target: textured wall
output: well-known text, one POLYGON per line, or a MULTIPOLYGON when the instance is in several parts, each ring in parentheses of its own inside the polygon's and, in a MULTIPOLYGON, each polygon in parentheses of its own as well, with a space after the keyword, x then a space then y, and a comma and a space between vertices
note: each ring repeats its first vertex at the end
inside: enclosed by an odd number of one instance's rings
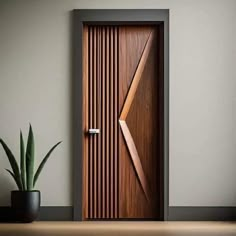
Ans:
MULTIPOLYGON (((72 206, 72 189, 71 124, 71 43, 70 13, 72 9, 87 8, 158 8, 165 8, 170 9, 170 206, 236 206, 236 187, 234 179, 236 175, 236 151, 235 144, 236 112, 235 108, 236 74, 236 26, 236 1, 232 0, 137 0, 133 1, 57 0, 20 0, 0 0, 0 7, 0 136, 6 140, 18 156, 19 152, 19 129, 22 128, 26 136, 29 121, 35 129, 37 157, 39 162, 48 148, 58 140, 64 140, 63 144, 56 150, 39 180, 38 187, 43 193, 42 205, 72 206)), ((9 191, 16 186, 4 170, 8 165, 4 153, 0 149, 0 205, 9 205, 9 191)))

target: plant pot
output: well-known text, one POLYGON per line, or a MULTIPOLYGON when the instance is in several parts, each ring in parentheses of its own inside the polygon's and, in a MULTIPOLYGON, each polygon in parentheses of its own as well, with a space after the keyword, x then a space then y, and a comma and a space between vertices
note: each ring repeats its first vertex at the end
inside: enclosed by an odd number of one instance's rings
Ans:
POLYGON ((11 203, 12 209, 14 216, 15 221, 20 222, 29 223, 34 221, 38 216, 40 208, 40 191, 36 190, 32 191, 12 191, 11 194, 11 203))

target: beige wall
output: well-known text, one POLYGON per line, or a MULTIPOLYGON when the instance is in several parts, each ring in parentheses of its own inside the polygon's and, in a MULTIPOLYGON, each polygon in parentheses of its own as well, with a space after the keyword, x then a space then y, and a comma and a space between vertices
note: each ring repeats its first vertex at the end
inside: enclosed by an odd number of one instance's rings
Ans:
MULTIPOLYGON (((236 99, 235 95, 236 87, 236 0, 132 0, 109 1, 81 0, 0 0, 0 136, 6 140, 18 156, 19 150, 19 129, 22 128, 26 136, 29 121, 35 129, 37 157, 38 162, 52 144, 62 139, 63 143, 55 152, 52 159, 48 163, 38 183, 38 187, 42 192, 42 205, 48 206, 67 206, 72 205, 72 160, 70 148, 71 136, 70 124, 71 120, 71 94, 70 13, 71 9, 88 8, 165 8, 170 9, 170 191, 170 206, 236 206, 236 99)), ((0 205, 9 205, 9 191, 15 187, 13 182, 4 169, 9 166, 4 154, 0 149, 0 205)))

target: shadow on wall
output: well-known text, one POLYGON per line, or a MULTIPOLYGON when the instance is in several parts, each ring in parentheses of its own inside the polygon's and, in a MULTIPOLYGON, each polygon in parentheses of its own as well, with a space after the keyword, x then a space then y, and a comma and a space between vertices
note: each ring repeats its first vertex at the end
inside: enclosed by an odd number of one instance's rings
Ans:
MULTIPOLYGON (((1 173, 0 176, 0 193, 1 191, 0 198, 0 206, 10 206, 10 202, 11 192, 12 190, 16 189, 16 187, 12 180, 11 181, 11 176, 7 176, 7 174, 1 173)), ((0 171, 0 172, 4 172, 2 171, 0 171)), ((2 165, 1 166, 2 168, 2 165)))

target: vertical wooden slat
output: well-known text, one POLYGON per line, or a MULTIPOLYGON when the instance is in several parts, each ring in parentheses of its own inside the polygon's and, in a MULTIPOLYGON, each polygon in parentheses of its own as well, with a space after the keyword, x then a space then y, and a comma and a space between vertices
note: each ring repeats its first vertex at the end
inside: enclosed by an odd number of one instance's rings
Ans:
POLYGON ((119 218, 120 214, 120 200, 119 196, 120 184, 120 175, 119 177, 120 169, 120 148, 119 144, 120 140, 119 132, 119 128, 118 117, 120 108, 119 107, 120 95, 119 77, 120 79, 119 70, 120 70, 119 65, 119 43, 120 34, 119 27, 117 27, 117 32, 116 42, 117 40, 116 51, 117 55, 116 56, 116 62, 117 68, 116 66, 117 72, 116 70, 117 82, 117 98, 117 104, 116 102, 117 107, 116 112, 117 110, 117 120, 116 118, 117 125, 116 123, 117 131, 117 164, 116 168, 117 174, 117 182, 116 180, 117 188, 116 186, 117 192, 117 196, 116 194, 117 200, 116 204, 117 206, 117 218, 119 218))
MULTIPOLYGON (((91 27, 89 27, 89 127, 92 127, 93 125, 92 113, 93 109, 93 83, 92 79, 93 69, 93 65, 92 61, 93 57, 92 45, 93 39, 93 32, 91 27)), ((93 139, 89 138, 89 169, 88 173, 89 181, 89 206, 88 204, 89 210, 88 208, 89 214, 89 218, 92 218, 93 216, 93 200, 92 202, 93 196, 93 172, 92 174, 93 166, 93 162, 92 158, 93 154, 93 139)))
POLYGON ((120 172, 120 137, 119 128, 120 126, 118 120, 120 108, 119 103, 120 105, 120 81, 119 83, 120 76, 119 72, 120 70, 119 65, 120 65, 119 61, 120 61, 119 55, 119 51, 120 37, 119 28, 117 28, 117 48, 116 46, 117 52, 117 90, 117 104, 116 102, 117 108, 116 107, 117 115, 117 120, 116 118, 117 126, 117 168, 117 190, 117 216, 119 219, 120 215, 120 197, 119 199, 120 193, 120 172))
MULTIPOLYGON (((100 94, 101 88, 100 89, 101 81, 101 72, 100 74, 101 68, 100 69, 101 61, 101 42, 100 27, 98 27, 97 32, 97 78, 98 82, 97 85, 97 128, 101 128, 101 118, 100 114, 101 104, 100 100, 101 98, 101 92, 100 94)), ((98 196, 97 203, 97 217, 100 218, 101 218, 101 164, 100 145, 101 141, 100 143, 101 136, 99 134, 97 137, 97 176, 98 174, 97 183, 97 192, 98 196)))
POLYGON ((114 116, 113 118, 114 112, 114 106, 113 99, 114 101, 113 88, 113 82, 114 84, 113 77, 113 27, 110 28, 109 37, 109 48, 110 46, 109 55, 109 60, 110 58, 109 65, 110 63, 109 70, 110 68, 109 74, 110 86, 109 90, 110 94, 109 93, 110 101, 110 138, 109 142, 110 148, 110 169, 109 167, 110 175, 110 217, 112 218, 114 217, 113 212, 114 214, 114 209, 113 202, 114 204, 113 197, 113 193, 114 195, 113 188, 113 182, 114 184, 113 177, 113 166, 114 152, 113 139, 114 141, 113 132, 113 126, 114 116))
MULTIPOLYGON (((97 36, 97 29, 98 28, 94 27, 93 38, 93 128, 97 128, 97 121, 96 117, 97 111, 97 73, 96 69, 97 65, 97 50, 96 46, 97 36)), ((97 216, 97 137, 95 134, 92 138, 94 139, 93 146, 93 162, 94 160, 93 167, 93 180, 94 188, 93 192, 94 210, 93 208, 94 214, 93 212, 94 216, 92 217, 96 218, 97 216)))
POLYGON ((118 65, 117 56, 117 32, 117 27, 115 27, 114 30, 114 45, 113 49, 114 53, 114 141, 113 139, 114 143, 114 218, 117 218, 118 216, 117 211, 118 213, 117 205, 118 197, 117 199, 118 192, 118 188, 117 190, 118 184, 118 175, 117 177, 118 169, 118 163, 117 142, 118 138, 116 137, 118 136, 117 131, 118 123, 117 106, 118 102, 117 97, 118 96, 117 91, 117 84, 118 80, 117 75, 117 69, 118 65))
POLYGON ((110 200, 109 197, 110 186, 109 185, 110 180, 109 171, 110 154, 109 151, 109 138, 110 140, 109 133, 109 111, 110 113, 109 105, 110 101, 109 96, 109 33, 110 29, 108 26, 106 29, 106 97, 105 95, 106 99, 106 218, 110 218, 109 205, 110 200))
POLYGON ((102 218, 106 218, 105 209, 105 198, 106 194, 105 183, 105 176, 106 178, 105 171, 105 157, 106 159, 105 152, 106 154, 105 145, 105 137, 106 133, 105 126, 105 29, 106 28, 102 27, 102 79, 102 92, 101 96, 102 102, 102 141, 102 218))
POLYGON ((107 41, 107 35, 106 37, 107 31, 107 27, 104 27, 103 32, 104 35, 103 40, 103 79, 104 83, 103 88, 104 88, 103 93, 103 99, 104 115, 103 120, 104 126, 104 130, 103 145, 104 149, 103 158, 104 158, 103 162, 104 169, 103 167, 104 177, 103 181, 104 187, 104 189, 103 194, 104 192, 103 201, 104 203, 103 208, 103 212, 104 218, 108 218, 107 215, 107 171, 107 101, 107 65, 106 67, 107 59, 106 55, 107 47, 106 49, 107 41))

